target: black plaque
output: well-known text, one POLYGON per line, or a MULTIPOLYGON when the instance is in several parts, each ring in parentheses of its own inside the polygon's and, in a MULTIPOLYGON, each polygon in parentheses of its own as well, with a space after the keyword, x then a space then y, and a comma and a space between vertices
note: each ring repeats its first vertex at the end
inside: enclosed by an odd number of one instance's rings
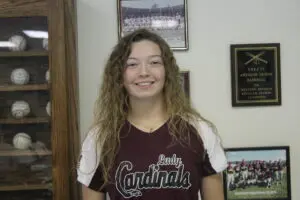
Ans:
POLYGON ((230 46, 231 54, 231 63, 232 105, 233 107, 242 106, 258 106, 277 105, 281 105, 281 90, 280 67, 280 43, 268 43, 266 44, 234 44, 230 46))

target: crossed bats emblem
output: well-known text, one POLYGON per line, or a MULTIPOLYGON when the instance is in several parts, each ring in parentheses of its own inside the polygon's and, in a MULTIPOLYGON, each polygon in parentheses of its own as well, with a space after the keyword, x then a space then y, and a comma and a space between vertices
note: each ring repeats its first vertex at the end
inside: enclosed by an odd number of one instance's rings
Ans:
POLYGON ((265 51, 263 51, 261 52, 256 55, 252 54, 253 53, 246 52, 246 55, 250 56, 252 58, 246 62, 245 61, 245 65, 247 65, 252 62, 257 65, 258 64, 261 62, 265 63, 266 65, 268 62, 268 61, 260 57, 263 56, 265 53, 265 51))

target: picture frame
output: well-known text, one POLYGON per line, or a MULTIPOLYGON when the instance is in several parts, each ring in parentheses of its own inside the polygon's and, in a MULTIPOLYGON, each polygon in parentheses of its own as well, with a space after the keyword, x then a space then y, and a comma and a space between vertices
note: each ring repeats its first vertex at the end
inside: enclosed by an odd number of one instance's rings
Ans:
POLYGON ((282 100, 281 93, 281 74, 280 70, 281 66, 280 61, 280 43, 254 43, 252 44, 234 44, 230 45, 231 67, 231 82, 232 104, 233 107, 251 106, 268 106, 281 105, 282 100))
POLYGON ((118 24, 118 37, 119 39, 127 34, 132 32, 137 29, 141 28, 145 28, 154 32, 161 36, 169 45, 172 50, 177 51, 189 50, 188 33, 188 23, 187 0, 121 0, 117 0, 118 24))
POLYGON ((290 153, 289 146, 270 146, 268 147, 255 147, 229 148, 225 149, 227 160, 228 158, 228 167, 223 173, 224 186, 225 200, 239 200, 243 199, 252 200, 291 200, 290 168, 290 153))
POLYGON ((180 73, 182 88, 184 91, 184 92, 189 99, 190 97, 190 71, 188 70, 181 70, 180 73))

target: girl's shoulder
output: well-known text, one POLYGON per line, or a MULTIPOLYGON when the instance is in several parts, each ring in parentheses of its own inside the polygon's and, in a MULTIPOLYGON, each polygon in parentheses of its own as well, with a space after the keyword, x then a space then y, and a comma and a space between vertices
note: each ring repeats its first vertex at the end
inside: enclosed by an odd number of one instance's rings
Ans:
POLYGON ((193 119, 193 120, 189 122, 189 123, 201 139, 202 140, 205 147, 208 148, 208 147, 217 143, 221 143, 221 139, 217 132, 217 127, 216 129, 215 125, 210 122, 203 119, 193 119))
POLYGON ((92 127, 94 128, 90 128, 88 132, 86 133, 84 137, 83 137, 81 150, 84 151, 92 151, 96 149, 97 145, 98 134, 99 128, 97 127, 92 127))

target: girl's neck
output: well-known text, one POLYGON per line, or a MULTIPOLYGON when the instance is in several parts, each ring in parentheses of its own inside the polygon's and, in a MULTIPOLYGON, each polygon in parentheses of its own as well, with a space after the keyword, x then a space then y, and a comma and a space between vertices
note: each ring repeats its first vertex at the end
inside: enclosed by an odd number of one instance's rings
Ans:
POLYGON ((167 115, 165 103, 164 104, 163 98, 156 98, 156 99, 141 101, 130 100, 130 109, 128 115, 128 121, 139 128, 146 131, 146 132, 150 132, 165 123, 168 119, 168 115, 167 115))

